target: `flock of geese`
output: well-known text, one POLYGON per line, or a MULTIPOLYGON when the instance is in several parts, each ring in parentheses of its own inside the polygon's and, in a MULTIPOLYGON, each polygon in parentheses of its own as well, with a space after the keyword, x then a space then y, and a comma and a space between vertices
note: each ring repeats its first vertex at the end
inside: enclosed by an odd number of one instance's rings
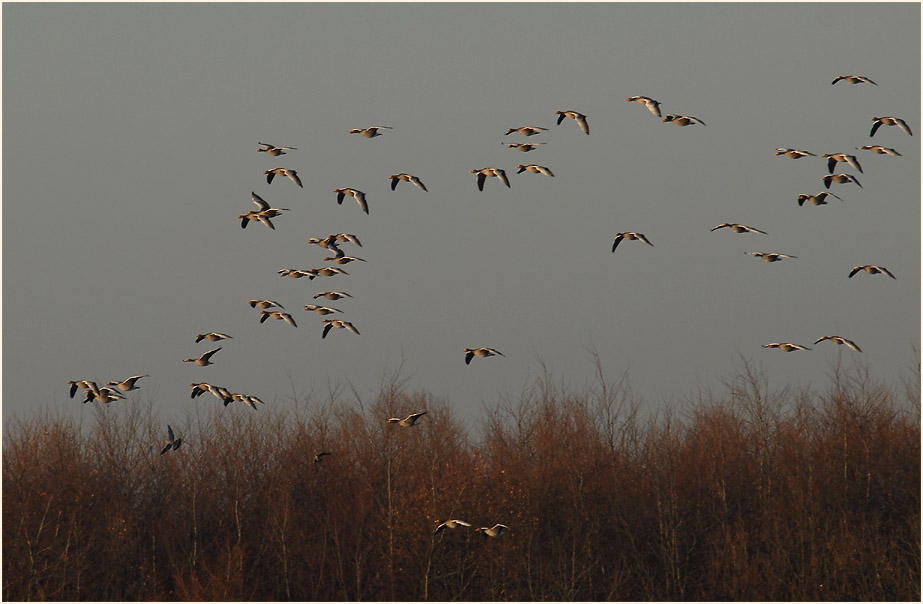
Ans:
MULTIPOLYGON (((851 183, 863 188, 856 175, 845 173, 835 173, 838 164, 843 163, 863 174, 863 169, 856 155, 842 152, 821 154, 820 157, 827 160, 827 173, 821 179, 827 189, 814 195, 800 194, 797 200, 798 206, 803 206, 806 202, 812 205, 826 205, 828 197, 843 199, 829 191, 832 183, 841 184, 851 183)), ((667 122, 682 126, 698 124, 707 125, 701 119, 691 116, 683 116, 672 114, 662 115, 659 101, 646 96, 632 96, 625 99, 626 102, 636 102, 643 105, 654 115, 667 122)), ((881 126, 895 126, 911 137, 913 132, 904 119, 892 116, 876 117, 870 118, 873 123, 869 135, 873 138, 881 126)), ((762 252, 753 251, 744 253, 771 263, 798 257, 793 255, 775 252, 762 252)), ((736 233, 747 233, 768 234, 763 230, 737 223, 723 223, 711 228, 712 232, 726 227, 736 233)), ((892 278, 897 279, 886 267, 874 265, 854 266, 848 276, 852 277, 861 271, 871 274, 885 274, 892 278)), ((632 232, 621 232, 616 234, 612 247, 613 254, 622 240, 636 240, 653 245, 644 234, 632 232)), ((851 340, 837 335, 819 337, 813 344, 828 341, 843 345, 856 352, 861 352, 861 348, 851 340)), ((818 156, 814 153, 792 148, 777 148, 774 155, 794 159, 818 156)), ((785 342, 773 342, 762 346, 768 349, 777 349, 787 352, 812 350, 806 346, 785 342)), ((862 145, 854 148, 888 156, 902 156, 895 149, 878 145, 862 145)), ((835 77, 831 85, 844 81, 850 84, 879 84, 864 76, 847 75, 835 77)))
MULTIPOLYGON (((834 172, 840 163, 864 173, 858 158, 853 153, 822 153, 819 158, 826 159, 827 173, 821 178, 827 190, 811 195, 798 195, 798 205, 826 205, 828 197, 842 199, 829 190, 832 184, 852 184, 863 187, 854 174, 834 172)), ((120 382, 108 382, 101 388, 92 380, 69 380, 70 397, 74 398, 79 388, 85 388, 83 402, 109 403, 126 397, 121 393, 139 389, 136 383, 147 375, 136 375, 120 382)), ((329 254, 322 260, 339 265, 367 261, 347 254, 340 246, 347 244, 363 247, 358 237, 350 233, 335 233, 322 237, 312 237, 306 242, 321 247, 329 254)), ((255 192, 251 192, 251 200, 257 208, 237 216, 243 230, 256 221, 275 231, 272 220, 291 210, 287 208, 275 208, 255 192)), ((205 382, 192 382, 191 399, 209 392, 226 406, 234 402, 241 402, 254 409, 264 402, 255 396, 237 392, 205 382)), ((692 115, 662 114, 660 101, 646 96, 630 96, 625 101, 639 103, 663 122, 679 126, 706 125, 704 121, 692 115)), ((251 308, 259 309, 259 323, 275 318, 297 329, 297 320, 276 300, 256 299, 248 301, 251 308)), ((278 271, 279 276, 297 279, 350 275, 346 270, 332 265, 317 268, 303 269, 286 268, 278 271)), ((505 170, 497 167, 472 169, 479 192, 483 191, 488 178, 493 177, 509 189, 510 181, 505 170)), ((334 189, 339 206, 348 197, 353 198, 363 213, 370 214, 366 193, 355 188, 343 187, 334 189)), ((913 132, 902 118, 886 116, 872 118, 873 123, 869 136, 873 138, 881 126, 895 126, 911 137, 913 132)), ((584 134, 590 134, 587 116, 575 110, 557 110, 556 124, 561 125, 565 119, 572 119, 584 134)), ((343 329, 356 335, 361 334, 351 321, 323 318, 321 335, 324 340, 333 329, 343 329)), ((304 187, 295 169, 277 167, 263 171, 269 186, 276 176, 284 176, 300 188, 304 187)), ((388 177, 393 192, 401 182, 409 183, 424 192, 429 190, 418 176, 402 172, 388 177)), ((610 250, 614 254, 622 241, 638 241, 654 246, 645 234, 631 231, 617 232, 610 250)), ((463 348, 466 366, 476 357, 506 356, 493 347, 463 348)), ((272 157, 281 157, 298 148, 259 142, 257 151, 272 157)), ((766 231, 742 224, 725 222, 712 228, 712 232, 726 228, 733 232, 767 235, 766 231)), ((416 426, 426 411, 386 419, 387 423, 408 428, 416 426)), ((219 347, 183 361, 203 368, 213 364, 212 359, 223 347, 219 347)), ((541 126, 522 126, 508 129, 505 135, 516 134, 526 137, 539 136, 549 129, 541 126)), ((798 257, 785 253, 752 251, 744 253, 771 263, 798 257)), ((862 271, 871 275, 882 274, 897 279, 886 267, 873 265, 853 266, 849 278, 862 271)), ((819 337, 813 344, 829 341, 861 353, 861 348, 853 341, 837 335, 819 337)), ((161 450, 161 455, 181 447, 182 439, 176 437, 171 426, 167 424, 167 438, 161 450)), ((554 173, 550 168, 536 164, 518 164, 517 174, 528 172, 554 177, 554 173)), ((812 152, 790 148, 777 148, 775 155, 795 159, 818 156, 812 152)), ((374 126, 349 131, 370 139, 383 136, 389 126, 374 126)), ((489 537, 501 537, 510 528, 500 523, 474 529, 489 537)), ((762 346, 787 352, 812 350, 808 347, 787 342, 773 342, 762 346)), ((546 142, 503 142, 508 148, 524 152, 534 151, 546 142)), ((345 291, 330 290, 317 293, 312 297, 335 301, 353 297, 345 291)), ((336 307, 307 304, 303 309, 322 316, 344 312, 336 307)), ((863 145, 855 148, 887 156, 901 156, 895 149, 876 145, 863 145)), ((196 334, 195 342, 231 340, 231 335, 218 332, 196 334)), ((454 519, 439 523, 434 532, 473 526, 463 520, 454 519)), ((878 84, 864 76, 837 76, 832 85, 842 81, 852 84, 878 84)), ((322 451, 313 456, 315 471, 330 452, 322 451)))

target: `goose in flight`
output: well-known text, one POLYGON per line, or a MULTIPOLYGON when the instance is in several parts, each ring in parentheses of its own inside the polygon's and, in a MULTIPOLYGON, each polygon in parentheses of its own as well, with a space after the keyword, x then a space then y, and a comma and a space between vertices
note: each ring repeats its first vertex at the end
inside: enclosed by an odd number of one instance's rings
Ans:
POLYGON ((874 136, 879 127, 883 125, 890 126, 897 126, 907 134, 912 136, 912 132, 910 128, 903 119, 894 117, 874 117, 870 119, 875 122, 872 127, 870 133, 870 137, 874 136))
POLYGON ((295 170, 279 167, 262 172, 267 176, 267 183, 270 185, 276 175, 283 176, 283 175, 287 177, 300 187, 303 187, 302 183, 295 170))
POLYGON ((501 536, 506 533, 510 529, 505 525, 497 523, 492 527, 480 527, 474 530, 477 532, 481 532, 488 537, 492 538, 496 538, 501 536))
POLYGON ((585 134, 589 135, 589 128, 586 115, 572 110, 559 110, 555 112, 558 116, 556 124, 560 125, 565 118, 570 118, 574 119, 585 134))
POLYGON ((162 455, 171 449, 175 450, 179 448, 182 444, 182 440, 180 437, 179 439, 175 438, 174 433, 170 425, 167 425, 168 431, 168 437, 166 442, 160 454, 162 455))
POLYGON ((345 242, 350 242, 355 244, 360 247, 362 247, 361 243, 356 235, 347 233, 339 233, 335 234, 328 235, 328 239, 332 238, 334 241, 345 242))
POLYGON ((304 310, 308 311, 312 311, 316 313, 321 315, 325 315, 335 313, 341 313, 344 311, 330 307, 314 305, 305 305, 304 310))
POLYGON ((434 535, 438 534, 447 528, 452 529, 458 528, 459 526, 470 527, 473 525, 463 520, 457 519, 451 519, 437 525, 434 531, 434 535))
POLYGON ((351 322, 340 320, 330 320, 324 319, 323 322, 326 323, 322 333, 322 339, 325 339, 332 328, 339 328, 346 329, 357 335, 361 335, 351 322))
POLYGON ((663 117, 662 122, 669 122, 681 126, 693 125, 697 123, 706 126, 705 122, 695 117, 669 114, 663 117))
POLYGON ((298 326, 290 314, 279 311, 268 311, 264 310, 259 312, 261 313, 260 324, 270 318, 282 320, 294 327, 298 326))
POLYGON ((198 358, 189 358, 184 360, 184 362, 191 362, 198 366, 207 366, 211 364, 210 358, 215 354, 223 348, 219 347, 205 353, 198 358))
POLYGON ((473 349, 466 348, 462 351, 466 353, 465 360, 466 365, 469 364, 474 357, 484 358, 497 355, 501 356, 505 356, 504 354, 495 349, 486 347, 479 348, 473 349))
POLYGON ((526 171, 534 173, 538 173, 553 177, 556 175, 552 172, 549 168, 535 164, 530 164, 526 165, 516 165, 518 175, 526 171))
POLYGON ((777 156, 781 155, 793 159, 797 159, 808 156, 817 156, 810 152, 805 151, 791 148, 777 148, 775 155, 777 156))
POLYGON ((823 341, 828 340, 834 342, 839 345, 845 345, 849 348, 857 352, 862 352, 860 348, 852 341, 848 339, 838 336, 823 336, 814 342, 815 345, 823 341))
POLYGON ((873 81, 869 78, 863 76, 851 75, 844 76, 837 76, 831 83, 831 85, 835 85, 837 83, 842 80, 848 83, 852 84, 865 83, 869 83, 873 84, 877 86, 877 83, 873 81))
POLYGON ((826 199, 828 196, 843 200, 840 197, 827 191, 822 191, 815 195, 811 196, 804 194, 800 194, 798 198, 798 205, 802 207, 805 202, 807 202, 813 205, 826 205, 827 203, 826 199))
POLYGON ((94 382, 87 380, 79 380, 75 381, 68 381, 69 386, 69 396, 73 399, 75 395, 79 388, 83 388, 90 389, 94 388, 98 390, 95 386, 94 382))
POLYGON ((339 264, 347 264, 354 261, 360 261, 367 262, 366 260, 361 258, 350 256, 344 254, 333 257, 326 257, 322 259, 325 261, 330 261, 339 264))
POLYGON ((262 403, 263 402, 256 397, 239 393, 233 393, 229 400, 225 399, 224 405, 226 406, 233 402, 243 402, 254 410, 258 410, 256 403, 258 402, 262 403))
POLYGON ((826 188, 830 188, 831 183, 838 183, 842 184, 852 182, 861 188, 863 188, 860 182, 852 175, 844 173, 838 174, 828 174, 822 178, 826 188))
POLYGON ((639 240, 651 246, 654 246, 646 237, 644 234, 632 232, 624 232, 620 233, 616 233, 612 248, 613 254, 622 240, 639 240))
POLYGON ((788 352, 799 350, 811 350, 810 348, 803 346, 786 342, 778 343, 780 342, 775 342, 771 343, 762 345, 762 347, 767 348, 776 348, 788 352))
POLYGON ((217 387, 207 383, 203 382, 201 383, 190 383, 189 386, 193 388, 190 398, 194 399, 207 391, 224 402, 225 406, 232 400, 230 393, 224 388, 217 387))
POLYGON ((263 152, 270 156, 277 156, 286 154, 284 150, 297 150, 297 148, 291 147, 277 147, 273 145, 266 143, 258 142, 258 144, 264 147, 257 150, 259 152, 263 152))
POLYGON ((391 183, 391 191, 395 190, 397 185, 401 181, 405 181, 413 184, 424 191, 428 191, 426 187, 418 177, 405 173, 400 173, 389 176, 391 183))
POLYGON ((628 102, 636 102, 643 105, 654 115, 658 117, 662 117, 660 106, 660 102, 646 96, 632 96, 625 99, 628 102))
POLYGON ((85 395, 84 403, 90 402, 92 399, 98 402, 107 404, 118 399, 124 399, 125 397, 116 389, 107 387, 97 388, 95 382, 91 382, 89 389, 85 390, 85 395))
POLYGON ((326 451, 322 451, 314 455, 313 459, 313 463, 315 471, 319 471, 318 464, 322 463, 323 457, 331 455, 331 453, 326 451))
POLYGON ((422 412, 409 414, 406 418, 402 419, 394 417, 388 419, 386 423, 395 423, 400 426, 405 427, 411 427, 415 425, 419 418, 427 413, 426 411, 422 412))
POLYGON ((843 153, 835 153, 833 154, 824 154, 820 157, 828 158, 828 172, 833 173, 835 167, 838 162, 844 162, 858 170, 861 174, 864 171, 859 163, 857 156, 843 153))
POLYGON ((249 305, 253 308, 259 308, 263 309, 276 307, 285 309, 281 304, 275 301, 271 300, 250 300, 249 305))
POLYGON ((383 135, 379 130, 384 129, 393 129, 392 127, 384 126, 374 126, 362 129, 353 129, 349 132, 352 134, 359 134, 364 137, 368 138, 372 138, 383 135))
POLYGON ((849 274, 849 278, 851 278, 860 271, 864 271, 870 274, 886 274, 893 279, 897 279, 886 267, 871 265, 863 265, 861 266, 855 266, 849 274))
POLYGON ((547 128, 532 126, 523 126, 525 127, 514 128, 508 129, 505 135, 508 135, 514 132, 524 136, 531 136, 539 134, 543 131, 547 131, 547 128))
POLYGON ((120 382, 109 381, 105 384, 108 386, 113 386, 122 391, 126 391, 139 390, 139 387, 135 385, 137 381, 144 377, 149 377, 149 375, 139 375, 135 376, 132 376, 120 382))
POLYGON ((491 167, 487 167, 479 170, 471 170, 470 173, 477 174, 477 183, 479 191, 483 191, 485 182, 488 176, 492 176, 496 177, 510 189, 510 184, 505 170, 491 167))
POLYGON ((309 276, 309 280, 313 280, 314 277, 319 276, 334 276, 339 274, 348 275, 349 273, 344 270, 333 267, 324 267, 317 269, 310 269, 306 271, 302 271, 309 276))
POLYGON ((233 339, 232 336, 223 333, 215 332, 209 332, 205 334, 197 334, 195 341, 196 343, 200 342, 204 339, 210 341, 219 341, 225 339, 233 339))
POLYGON ((364 192, 351 188, 337 188, 333 192, 337 193, 337 203, 341 205, 346 195, 353 197, 363 211, 367 214, 369 214, 369 210, 367 200, 364 192))
POLYGON ((323 297, 330 300, 337 300, 341 298, 348 297, 352 297, 351 295, 345 292, 331 291, 327 291, 325 292, 321 292, 314 295, 313 298, 316 299, 319 297, 323 297))
POLYGON ((761 258, 767 262, 773 262, 780 261, 785 258, 797 258, 797 256, 790 255, 778 253, 756 252, 744 252, 746 254, 761 258))
POLYGON ((736 233, 752 232, 762 234, 767 234, 766 232, 758 229, 741 224, 735 223, 723 223, 718 225, 710 230, 713 231, 726 227, 736 233))
POLYGON ((518 150, 524 152, 528 152, 538 148, 539 145, 548 144, 544 142, 535 142, 531 143, 502 143, 509 148, 518 150))
POLYGON ((884 154, 892 156, 901 156, 902 154, 892 148, 889 148, 877 145, 863 145, 865 146, 856 147, 856 149, 863 150, 869 150, 875 153, 880 154, 884 154))

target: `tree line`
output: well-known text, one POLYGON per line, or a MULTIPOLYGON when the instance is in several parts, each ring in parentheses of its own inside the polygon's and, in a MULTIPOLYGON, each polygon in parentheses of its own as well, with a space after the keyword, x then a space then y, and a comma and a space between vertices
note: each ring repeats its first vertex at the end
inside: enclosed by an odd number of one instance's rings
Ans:
POLYGON ((145 395, 85 410, 82 420, 46 408, 6 423, 3 444, 3 598, 7 600, 491 600, 920 600, 920 420, 919 371, 902 387, 881 383, 863 366, 834 367, 824 388, 771 387, 764 371, 742 358, 719 393, 704 391, 650 414, 624 374, 613 383, 604 376, 597 358, 598 380, 586 386, 571 387, 547 370, 517 393, 486 404, 477 426, 468 429, 445 399, 412 388, 396 372, 369 398, 345 385, 252 409, 191 402, 184 421, 171 423, 183 446, 161 454, 167 426, 145 395), (424 410, 428 413, 411 429, 387 424, 384 419, 424 410), (454 517, 473 523, 433 535, 436 525, 454 517), (473 529, 506 524, 510 533, 491 539, 473 529), (332 453, 315 464, 318 451, 332 453))

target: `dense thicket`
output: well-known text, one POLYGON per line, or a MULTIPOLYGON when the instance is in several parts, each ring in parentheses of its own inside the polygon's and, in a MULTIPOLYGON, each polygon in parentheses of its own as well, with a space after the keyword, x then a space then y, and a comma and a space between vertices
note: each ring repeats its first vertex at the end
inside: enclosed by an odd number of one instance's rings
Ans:
POLYGON ((191 402, 187 420, 173 422, 183 447, 160 456, 166 426, 143 397, 98 408, 82 424, 47 411, 6 425, 3 447, 3 598, 7 600, 703 600, 920 600, 920 430, 919 383, 897 390, 874 381, 864 369, 834 370, 825 390, 769 389, 766 376, 743 360, 721 394, 703 393, 652 417, 639 416, 640 402, 624 381, 571 389, 546 375, 487 408, 476 435, 469 434, 444 401, 407 389, 400 379, 385 380, 376 399, 364 401, 346 389, 253 411, 236 402, 226 409, 213 400, 191 402), (479 525, 508 524, 511 533, 492 540, 464 527, 432 535, 436 523, 458 517, 479 525), (429 413, 412 429, 386 424, 383 419, 425 409, 429 413), (312 456, 322 450, 333 453, 315 468, 312 456))

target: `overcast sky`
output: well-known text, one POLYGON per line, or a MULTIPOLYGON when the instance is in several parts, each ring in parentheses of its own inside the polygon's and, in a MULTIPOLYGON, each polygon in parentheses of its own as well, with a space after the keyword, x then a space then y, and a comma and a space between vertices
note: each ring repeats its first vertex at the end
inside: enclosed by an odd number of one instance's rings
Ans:
POLYGON ((484 403, 517 392, 545 366, 574 385, 594 375, 588 348, 595 348, 611 378, 629 369, 632 388, 654 407, 704 387, 718 389, 740 354, 765 368, 774 383, 824 387, 832 361, 862 358, 876 375, 895 384, 915 364, 920 341, 920 4, 728 4, 3 4, 3 419, 41 404, 90 410, 67 397, 67 380, 116 380, 143 373, 142 391, 155 396, 167 421, 191 405, 219 405, 210 395, 191 402, 188 383, 203 381, 259 396, 270 405, 288 406, 292 396, 348 380, 365 396, 376 394, 381 378, 402 364, 409 386, 447 399, 464 418, 477 418, 484 403), (340 231, 356 234, 364 246, 342 245, 345 252, 368 260, 343 266, 349 276, 280 279, 278 269, 322 267, 326 252, 305 241, 340 231), (864 185, 834 184, 829 205, 798 207, 797 196, 824 191, 825 153, 854 152, 865 172, 844 168, 864 185), (354 298, 331 302, 362 334, 334 330, 322 340, 322 317, 302 309, 322 290, 345 290, 354 298), (274 220, 275 232, 255 222, 242 231, 237 216, 253 209, 250 191, 289 211, 274 220), (678 128, 624 98, 644 94, 661 102, 663 112, 695 116, 708 124, 678 128), (279 300, 299 325, 260 320, 252 298, 279 300), (887 126, 868 137, 872 116, 902 116, 915 136, 887 126), (480 193, 471 169, 505 168, 512 188, 491 177, 480 193), (339 206, 332 190, 351 186, 367 193, 369 216, 349 197, 339 206), (262 172, 279 165, 299 171, 303 189, 282 177, 268 185, 262 172), (589 137, 570 119, 555 125, 555 110, 575 110, 588 115, 589 137), (463 347, 495 347, 507 356, 464 361, 463 347), (861 356, 829 342, 812 343, 823 335, 842 335, 863 348, 861 356), (623 231, 643 232, 654 246, 627 240, 611 253, 614 234, 623 231), (885 265, 898 279, 863 273, 847 278, 853 265, 885 265), (389 174, 416 174, 430 191, 404 183, 390 191, 389 174), (258 141, 298 148, 276 159, 257 152, 258 141), (182 361, 220 345, 224 347, 204 369, 182 361), (709 230, 722 222, 744 223, 768 235, 709 230), (778 147, 802 148, 819 156, 794 160, 773 155, 778 147), (772 264, 744 254, 752 250, 798 256, 772 264), (789 353, 760 346, 786 340, 815 350, 789 353), (348 133, 375 124, 393 127, 372 140, 348 133), (879 84, 830 84, 837 75, 865 75, 879 84), (500 144, 525 140, 548 143, 526 154, 500 144), (529 139, 505 131, 528 124, 549 130, 529 139), (896 148, 900 158, 854 149, 870 143, 896 148), (556 176, 516 172, 516 164, 546 165, 556 176), (207 330, 234 336, 218 344, 193 340, 207 330))

